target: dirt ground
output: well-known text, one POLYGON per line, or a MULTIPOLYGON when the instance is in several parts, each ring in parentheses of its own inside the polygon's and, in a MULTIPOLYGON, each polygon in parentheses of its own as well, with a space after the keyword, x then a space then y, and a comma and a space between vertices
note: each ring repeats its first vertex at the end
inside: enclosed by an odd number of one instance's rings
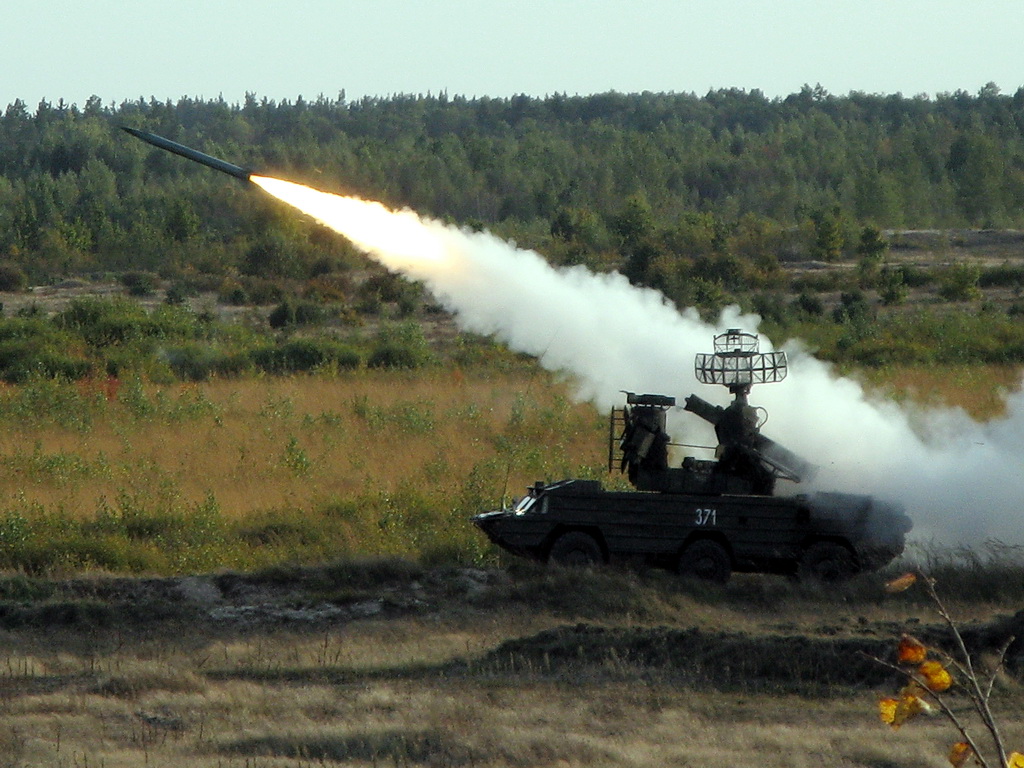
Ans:
MULTIPOLYGON (((669 574, 605 570, 572 571, 515 565, 507 569, 423 568, 404 561, 384 560, 161 579, 93 577, 57 581, 7 577, 0 587, 0 766, 41 766, 572 765, 652 765, 883 766, 941 765, 956 733, 936 717, 894 731, 878 721, 877 701, 902 685, 897 675, 873 659, 892 660, 900 635, 908 630, 930 645, 950 647, 951 637, 925 599, 886 594, 877 575, 827 590, 772 577, 739 576, 726 586, 681 582, 669 574)), ((1024 612, 1012 606, 975 603, 954 606, 972 654, 983 664, 1012 636, 1024 637, 1024 612)), ((1024 742, 1017 701, 1024 676, 1024 642, 1012 642, 992 700, 1015 744, 1024 742)), ((966 696, 952 694, 953 707, 966 718, 966 696)))

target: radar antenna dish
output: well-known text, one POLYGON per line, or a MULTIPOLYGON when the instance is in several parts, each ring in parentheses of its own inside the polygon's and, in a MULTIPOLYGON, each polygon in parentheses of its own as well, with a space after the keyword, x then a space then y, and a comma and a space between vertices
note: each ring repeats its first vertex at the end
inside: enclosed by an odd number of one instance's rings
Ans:
POLYGON ((726 386, 732 394, 748 393, 752 384, 775 383, 785 379, 788 369, 786 353, 781 351, 761 352, 757 335, 730 328, 725 332, 714 337, 714 353, 697 353, 695 360, 695 374, 698 381, 705 384, 717 384, 726 386))

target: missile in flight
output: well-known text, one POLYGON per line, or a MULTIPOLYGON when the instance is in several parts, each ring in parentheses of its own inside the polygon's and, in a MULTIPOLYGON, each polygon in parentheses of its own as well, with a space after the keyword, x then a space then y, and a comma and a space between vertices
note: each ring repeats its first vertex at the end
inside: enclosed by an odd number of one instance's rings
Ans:
POLYGON ((251 171, 157 135, 125 126, 120 126, 124 131, 152 145, 240 179, 244 181, 250 181, 251 171))

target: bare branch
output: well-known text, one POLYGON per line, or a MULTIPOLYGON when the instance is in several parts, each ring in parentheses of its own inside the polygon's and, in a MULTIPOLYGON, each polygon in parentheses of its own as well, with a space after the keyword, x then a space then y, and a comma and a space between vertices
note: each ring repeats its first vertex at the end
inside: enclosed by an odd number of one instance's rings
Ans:
POLYGON ((1010 636, 1005 642, 998 653, 996 663, 993 668, 986 687, 986 701, 990 697, 995 681, 998 676, 999 670, 1003 668, 1006 656, 1010 647, 1016 638, 1015 636, 1010 636))
MULTIPOLYGON (((999 728, 991 711, 988 695, 983 691, 981 683, 973 665, 972 659, 957 625, 936 591, 934 579, 924 577, 923 579, 929 596, 935 605, 938 613, 951 630, 959 652, 962 656, 965 679, 969 686, 964 685, 975 708, 991 736, 1002 766, 1007 765, 1007 755, 999 728)), ((991 683, 987 689, 991 690, 991 683)))
MULTIPOLYGON (((864 656, 887 668, 896 672, 907 679, 917 684, 926 695, 939 707, 943 714, 954 726, 960 734, 965 742, 969 744, 975 756, 984 768, 990 768, 989 764, 968 730, 967 727, 945 702, 944 698, 929 689, 926 682, 912 672, 875 656, 861 652, 864 656)), ((1001 765, 1005 766, 1007 761, 1003 760, 1001 765)))

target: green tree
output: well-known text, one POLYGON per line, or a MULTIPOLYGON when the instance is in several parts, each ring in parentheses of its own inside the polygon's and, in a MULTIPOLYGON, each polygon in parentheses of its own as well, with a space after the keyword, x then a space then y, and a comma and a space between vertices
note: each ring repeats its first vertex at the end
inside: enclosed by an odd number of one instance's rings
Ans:
POLYGON ((1003 219, 1003 209, 1001 191, 1004 168, 999 148, 995 140, 988 136, 973 132, 956 138, 950 148, 947 168, 956 191, 958 203, 968 223, 972 225, 991 226, 1003 219))
POLYGON ((938 292, 941 297, 948 301, 968 301, 977 300, 981 295, 979 284, 981 270, 979 265, 961 262, 957 262, 944 269, 940 276, 938 292))
POLYGON ((889 245, 880 232, 875 226, 867 225, 862 230, 856 250, 859 257, 858 271, 861 287, 868 288, 876 284, 889 245))
POLYGON ((620 239, 620 248, 625 260, 623 272, 632 283, 638 285, 649 284, 651 267, 662 252, 655 240, 655 227, 653 211, 645 196, 632 194, 626 201, 622 210, 611 219, 609 229, 620 239))
POLYGON ((901 304, 905 301, 908 293, 904 272, 901 267, 885 267, 880 272, 877 282, 880 299, 883 305, 889 306, 901 304))
POLYGON ((837 205, 830 209, 819 211, 811 216, 814 229, 814 239, 811 251, 813 258, 829 262, 841 259, 845 245, 845 240, 842 211, 837 205))
POLYGON ((247 250, 241 269, 243 274, 259 277, 289 278, 298 277, 301 272, 301 264, 296 246, 290 239, 278 234, 269 234, 247 250))

